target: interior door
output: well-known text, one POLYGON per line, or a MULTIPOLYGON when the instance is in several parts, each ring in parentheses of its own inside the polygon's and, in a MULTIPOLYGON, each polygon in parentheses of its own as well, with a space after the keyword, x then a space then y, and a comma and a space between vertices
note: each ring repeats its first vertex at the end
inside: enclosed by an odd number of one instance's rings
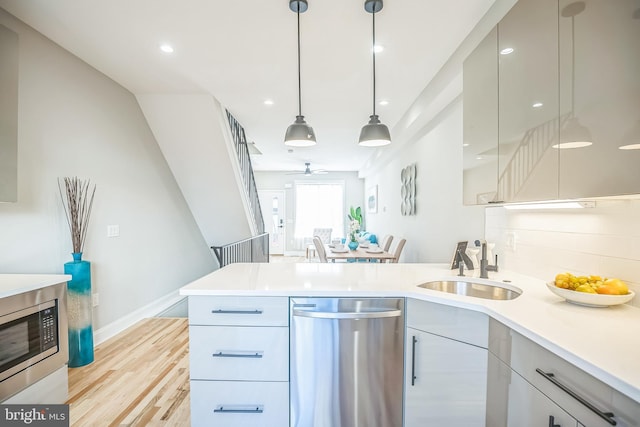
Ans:
POLYGON ((265 229, 269 234, 269 255, 283 255, 285 247, 285 190, 259 190, 259 195, 260 203, 262 210, 265 225, 265 229))

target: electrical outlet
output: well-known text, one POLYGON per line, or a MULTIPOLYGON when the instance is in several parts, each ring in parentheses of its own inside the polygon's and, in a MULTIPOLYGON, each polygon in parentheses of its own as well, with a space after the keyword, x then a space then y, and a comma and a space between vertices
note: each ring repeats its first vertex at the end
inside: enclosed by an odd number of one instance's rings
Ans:
POLYGON ((97 307, 99 304, 99 293, 92 293, 92 305, 93 307, 97 307))
POLYGON ((107 228, 107 237, 118 237, 119 235, 119 225, 108 225, 107 228))

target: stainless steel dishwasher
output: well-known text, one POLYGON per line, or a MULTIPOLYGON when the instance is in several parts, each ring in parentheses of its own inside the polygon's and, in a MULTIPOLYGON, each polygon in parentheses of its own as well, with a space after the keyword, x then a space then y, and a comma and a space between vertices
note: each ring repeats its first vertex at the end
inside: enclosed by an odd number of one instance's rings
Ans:
POLYGON ((401 427, 403 419, 404 299, 400 298, 291 298, 291 360, 290 374, 291 388, 291 427, 401 427))

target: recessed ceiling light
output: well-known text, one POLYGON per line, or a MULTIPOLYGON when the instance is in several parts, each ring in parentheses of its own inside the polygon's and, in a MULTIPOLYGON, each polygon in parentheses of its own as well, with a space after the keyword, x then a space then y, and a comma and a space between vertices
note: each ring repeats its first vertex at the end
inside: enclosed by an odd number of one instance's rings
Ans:
POLYGON ((379 53, 383 51, 384 51, 384 46, 380 45, 375 45, 373 49, 375 53, 379 53))
POLYGON ((588 141, 580 142, 582 141, 578 141, 574 142, 569 142, 552 145, 552 148, 559 149, 570 149, 581 148, 589 146, 593 144, 592 142, 586 142, 588 141))
POLYGON ((640 144, 632 144, 628 145, 620 146, 619 149, 624 150, 640 150, 640 144))
POLYGON ((274 105, 274 101, 270 99, 265 99, 263 103, 268 106, 274 105))
POLYGON ((514 52, 514 49, 510 47, 509 47, 502 49, 500 52, 501 55, 506 55, 510 54, 514 52))
POLYGON ((174 52, 174 48, 171 45, 167 44, 163 44, 160 46, 160 50, 165 53, 172 53, 174 52))
POLYGON ((385 100, 381 100, 380 102, 379 100, 379 105, 384 106, 388 105, 389 103, 389 101, 385 100))
POLYGON ((467 143, 463 143, 462 147, 463 145, 463 147, 467 147, 471 144, 467 143))
POLYGON ((476 160, 483 160, 483 157, 482 156, 478 156, 477 155, 476 160))
POLYGON ((537 102, 531 105, 533 106, 531 107, 535 108, 539 108, 543 106, 543 103, 539 102, 537 102))

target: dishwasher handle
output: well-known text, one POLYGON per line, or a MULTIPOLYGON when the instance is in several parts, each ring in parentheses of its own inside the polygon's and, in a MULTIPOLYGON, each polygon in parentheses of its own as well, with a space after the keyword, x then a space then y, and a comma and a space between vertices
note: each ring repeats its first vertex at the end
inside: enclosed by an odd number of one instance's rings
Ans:
POLYGON ((397 309, 391 310, 377 310, 357 312, 346 312, 324 311, 320 311, 302 310, 293 308, 293 316, 326 319, 367 319, 386 318, 399 317, 402 315, 402 311, 397 309))

